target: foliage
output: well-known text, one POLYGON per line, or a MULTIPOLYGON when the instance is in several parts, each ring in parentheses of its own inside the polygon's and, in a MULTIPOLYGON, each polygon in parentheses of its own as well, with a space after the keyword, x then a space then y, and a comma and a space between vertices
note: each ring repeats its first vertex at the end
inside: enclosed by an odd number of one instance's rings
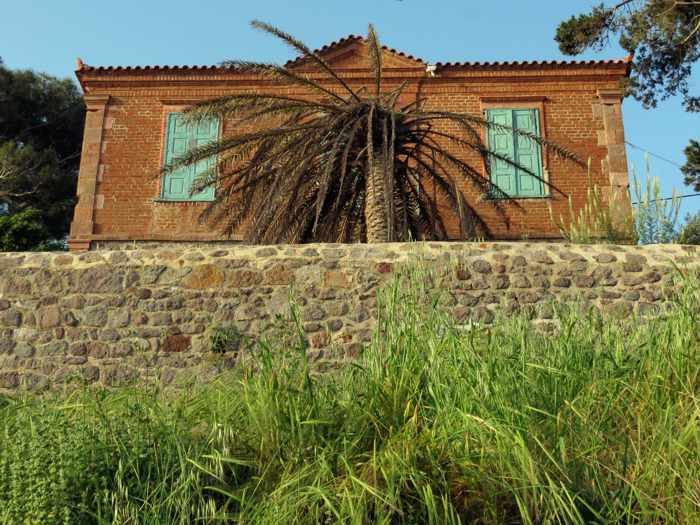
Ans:
POLYGON ((30 251, 42 252, 63 251, 67 251, 69 250, 67 239, 49 239, 33 247, 30 251))
POLYGON ((620 192, 611 192, 607 200, 603 198, 602 189, 592 181, 591 158, 588 162, 588 182, 585 205, 576 212, 570 194, 568 198, 568 218, 566 219, 562 216, 555 218, 550 203, 548 207, 551 221, 558 229, 561 235, 570 242, 584 244, 604 242, 621 243, 627 243, 634 240, 636 236, 633 225, 630 218, 629 207, 624 194, 620 192))
MULTIPOLYGON (((700 58, 700 1, 662 0, 622 0, 612 7, 596 6, 588 13, 572 17, 560 24, 555 37, 563 53, 572 55, 579 54, 589 48, 600 50, 605 47, 613 34, 619 34, 619 42, 622 47, 634 55, 628 91, 646 107, 656 107, 657 103, 675 95, 681 95, 687 111, 700 111, 700 96, 691 94, 689 83, 694 63, 700 58)), ((687 161, 683 169, 686 184, 693 185, 700 191, 700 144, 692 139, 685 151, 687 161)))
POLYGON ((65 524, 120 523, 148 523, 149 505, 157 503, 159 520, 150 523, 191 523, 181 517, 189 516, 189 500, 181 499, 180 488, 192 480, 178 477, 188 471, 185 457, 195 440, 187 431, 194 404, 180 412, 177 401, 172 400, 161 406, 153 393, 133 390, 116 393, 80 391, 65 398, 54 397, 11 400, 1 410, 5 416, 0 433, 0 523, 61 523, 65 524))
POLYGON ((0 144, 0 201, 9 203, 9 213, 16 213, 28 208, 40 210, 42 223, 54 238, 61 238, 67 233, 75 200, 75 179, 77 171, 68 173, 63 170, 55 151, 50 148, 36 151, 30 144, 20 145, 12 141, 0 144))
POLYGON ((577 303, 554 308, 559 330, 547 336, 536 331, 525 314, 500 318, 488 329, 473 325, 467 332, 439 307, 438 276, 415 271, 397 278, 378 296, 379 320, 373 339, 358 360, 338 373, 314 374, 303 337, 292 346, 261 341, 252 364, 215 383, 167 393, 156 390, 78 390, 71 394, 50 393, 0 400, 0 522, 5 523, 447 523, 696 523, 700 518, 700 431, 697 414, 700 368, 699 312, 700 289, 693 279, 677 285, 664 315, 643 320, 611 318, 577 303))
POLYGON ((631 77, 630 92, 647 107, 655 107, 658 101, 680 93, 684 97, 686 108, 690 111, 700 110, 700 98, 689 93, 688 81, 692 71, 692 66, 700 56, 700 2, 672 0, 628 0, 619 2, 613 7, 607 7, 603 4, 594 7, 589 13, 572 17, 559 25, 555 38, 564 54, 580 54, 588 48, 599 50, 605 47, 613 34, 619 34, 619 43, 622 48, 635 55, 631 77))
POLYGON ((561 52, 568 55, 575 55, 583 53, 587 48, 591 47, 601 50, 608 44, 608 33, 612 28, 612 18, 609 10, 603 4, 593 7, 590 13, 573 16, 559 25, 555 38, 559 45, 561 52))
POLYGON ((0 201, 8 203, 12 214, 30 207, 40 210, 43 223, 55 239, 63 238, 68 231, 74 205, 84 118, 82 98, 75 84, 68 79, 60 80, 51 76, 26 70, 10 70, 0 65, 0 201))
POLYGON ((21 251, 28 250, 48 240, 50 234, 43 222, 41 212, 34 208, 28 208, 20 212, 15 214, 0 216, 0 251, 21 251))
POLYGON ((19 143, 28 144, 37 150, 52 149, 60 160, 74 168, 78 166, 84 119, 84 108, 81 94, 73 81, 68 79, 59 79, 49 75, 28 70, 10 70, 0 65, 0 142, 9 140, 19 143))
POLYGON ((689 144, 685 149, 684 152, 686 156, 686 162, 680 171, 684 174, 684 181, 686 185, 693 186, 695 191, 700 191, 700 142, 692 139, 689 144))
POLYGON ((242 346, 249 346, 250 342, 246 336, 234 325, 227 325, 213 328, 210 340, 211 351, 218 354, 231 353, 239 352, 242 346))
MULTIPOLYGON (((513 161, 489 150, 480 137, 482 127, 505 129, 547 147, 567 159, 575 158, 569 152, 532 134, 489 122, 475 115, 427 109, 426 98, 400 103, 407 83, 388 87, 382 72, 382 48, 371 25, 366 39, 373 76, 373 84, 356 90, 346 83, 323 58, 293 37, 267 24, 255 21, 252 25, 282 40, 303 56, 300 63, 290 67, 233 60, 223 63, 227 67, 260 75, 302 89, 309 96, 253 93, 231 95, 197 104, 186 113, 194 123, 213 117, 237 119, 239 130, 250 129, 201 147, 164 169, 165 173, 218 155, 216 164, 200 177, 192 193, 216 184, 217 195, 206 215, 230 234, 243 224, 248 242, 269 243, 319 241, 343 242, 360 241, 377 242, 426 238, 446 238, 448 234, 443 214, 438 212, 438 205, 450 207, 458 219, 460 239, 489 233, 473 207, 465 199, 460 188, 466 183, 483 196, 508 197, 503 191, 483 176, 480 169, 463 160, 466 152, 474 152, 489 165, 494 158, 514 166, 513 161)), ((503 200, 491 199, 489 203, 505 217, 503 200)), ((523 171, 540 178, 525 167, 518 166, 523 171)))
POLYGON ((676 241, 681 244, 696 245, 700 245, 700 211, 694 215, 687 215, 685 219, 685 223, 680 232, 676 241))
POLYGON ((637 236, 639 244, 669 243, 673 241, 677 235, 676 231, 680 208, 680 201, 674 189, 673 196, 670 200, 662 197, 659 178, 651 176, 650 157, 646 153, 645 160, 646 183, 644 190, 638 178, 634 166, 632 171, 633 187, 633 192, 636 203, 634 213, 637 236))

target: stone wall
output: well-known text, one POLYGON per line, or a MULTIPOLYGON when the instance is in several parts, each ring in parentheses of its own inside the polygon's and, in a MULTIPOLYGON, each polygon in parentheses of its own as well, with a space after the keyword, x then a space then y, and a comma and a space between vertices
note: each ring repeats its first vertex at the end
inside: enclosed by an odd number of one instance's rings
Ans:
POLYGON ((543 243, 414 243, 373 245, 234 246, 226 249, 209 247, 172 250, 93 251, 81 254, 23 253, 0 254, 0 390, 39 389, 74 379, 111 386, 134 380, 158 379, 167 384, 187 375, 204 379, 235 362, 233 355, 212 356, 210 341, 212 328, 234 324, 240 332, 253 336, 266 332, 277 316, 287 314, 290 285, 299 301, 301 318, 315 357, 353 355, 370 336, 374 317, 376 289, 402 267, 420 260, 440 275, 446 303, 461 321, 491 322, 498 308, 510 312, 529 304, 536 316, 545 320, 552 315, 547 305, 553 299, 581 296, 601 307, 623 313, 654 311, 665 302, 664 289, 675 273, 674 264, 698 269, 700 260, 693 248, 669 245, 648 247, 578 246, 543 243))

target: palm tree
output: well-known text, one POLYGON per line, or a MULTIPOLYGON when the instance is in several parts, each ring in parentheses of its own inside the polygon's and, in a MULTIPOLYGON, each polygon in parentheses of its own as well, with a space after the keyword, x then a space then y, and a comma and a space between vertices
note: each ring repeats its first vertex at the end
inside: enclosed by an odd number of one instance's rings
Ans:
MULTIPOLYGON (((195 150, 177 162, 164 168, 164 173, 209 158, 217 158, 212 168, 198 177, 194 192, 215 184, 217 196, 202 216, 231 234, 244 226, 246 240, 253 243, 348 242, 377 242, 448 238, 444 217, 438 211, 438 202, 447 203, 459 218, 460 238, 488 235, 486 226, 457 186, 461 178, 477 188, 507 221, 502 203, 509 197, 478 170, 447 147, 476 151, 489 164, 495 158, 515 166, 513 161, 487 149, 479 132, 485 127, 507 129, 545 146, 567 159, 576 159, 568 151, 529 133, 499 125, 470 114, 425 109, 424 97, 402 106, 397 103, 407 83, 392 89, 382 89, 382 48, 371 24, 366 38, 374 81, 372 86, 354 90, 323 58, 289 34, 263 22, 253 21, 252 25, 286 42, 336 84, 334 90, 294 69, 277 65, 234 60, 223 62, 223 66, 263 76, 308 90, 309 97, 254 93, 230 95, 198 103, 185 112, 193 124, 210 118, 235 119, 238 126, 247 125, 254 131, 229 136, 195 150), (459 129, 458 134, 445 129, 459 129)), ((538 176, 522 166, 517 167, 533 176, 538 176)))

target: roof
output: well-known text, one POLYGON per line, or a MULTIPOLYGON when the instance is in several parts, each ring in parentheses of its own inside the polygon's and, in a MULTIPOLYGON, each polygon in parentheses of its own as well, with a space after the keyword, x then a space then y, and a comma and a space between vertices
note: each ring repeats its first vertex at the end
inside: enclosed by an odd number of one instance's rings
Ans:
MULTIPOLYGON (((314 50, 314 53, 321 55, 329 53, 350 43, 358 42, 367 43, 367 38, 357 35, 351 34, 347 36, 325 45, 322 47, 314 50)), ((386 51, 396 55, 416 62, 423 65, 427 65, 427 63, 422 59, 395 49, 382 44, 381 48, 386 51)), ((289 67, 303 62, 306 58, 304 55, 285 62, 285 67, 289 67)))
MULTIPOLYGON (((436 72, 443 70, 493 69, 532 68, 543 67, 593 67, 623 65, 629 66, 633 57, 630 55, 622 59, 586 60, 501 61, 485 62, 474 61, 454 62, 438 62, 434 64, 436 72)), ((161 65, 129 66, 93 66, 86 64, 78 57, 76 72, 78 74, 89 72, 188 72, 199 71, 220 72, 231 71, 232 67, 216 65, 161 65)), ((367 39, 361 36, 351 34, 314 50, 317 54, 322 55, 330 53, 350 44, 359 42, 366 43, 367 39)), ((422 59, 387 46, 382 46, 382 49, 399 57, 414 61, 417 65, 428 66, 427 62, 422 59)), ((305 61, 307 57, 301 56, 285 62, 284 67, 292 67, 305 61)))
POLYGON ((627 65, 632 62, 632 55, 629 55, 622 59, 586 60, 549 60, 539 61, 535 60, 531 61, 505 61, 481 62, 477 61, 455 62, 437 62, 435 65, 438 70, 454 69, 505 68, 540 67, 545 66, 566 67, 575 66, 573 67, 592 66, 627 65))

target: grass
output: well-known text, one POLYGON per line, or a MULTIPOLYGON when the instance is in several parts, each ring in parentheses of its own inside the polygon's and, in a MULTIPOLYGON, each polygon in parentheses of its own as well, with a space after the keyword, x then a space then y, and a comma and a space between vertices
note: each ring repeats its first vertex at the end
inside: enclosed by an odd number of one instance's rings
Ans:
POLYGON ((539 334, 524 316, 498 320, 492 328, 461 329, 440 307, 426 275, 414 271, 396 280, 378 296, 380 318, 373 340, 356 362, 336 371, 318 376, 306 359, 306 344, 301 334, 292 334, 293 344, 271 341, 259 343, 252 361, 214 384, 191 386, 178 392, 147 388, 125 388, 110 392, 89 390, 0 399, 0 523, 121 523, 137 524, 234 523, 366 523, 687 524, 700 523, 700 394, 699 285, 686 281, 666 315, 652 320, 616 320, 576 305, 558 305, 556 314, 561 328, 553 335, 539 334))

